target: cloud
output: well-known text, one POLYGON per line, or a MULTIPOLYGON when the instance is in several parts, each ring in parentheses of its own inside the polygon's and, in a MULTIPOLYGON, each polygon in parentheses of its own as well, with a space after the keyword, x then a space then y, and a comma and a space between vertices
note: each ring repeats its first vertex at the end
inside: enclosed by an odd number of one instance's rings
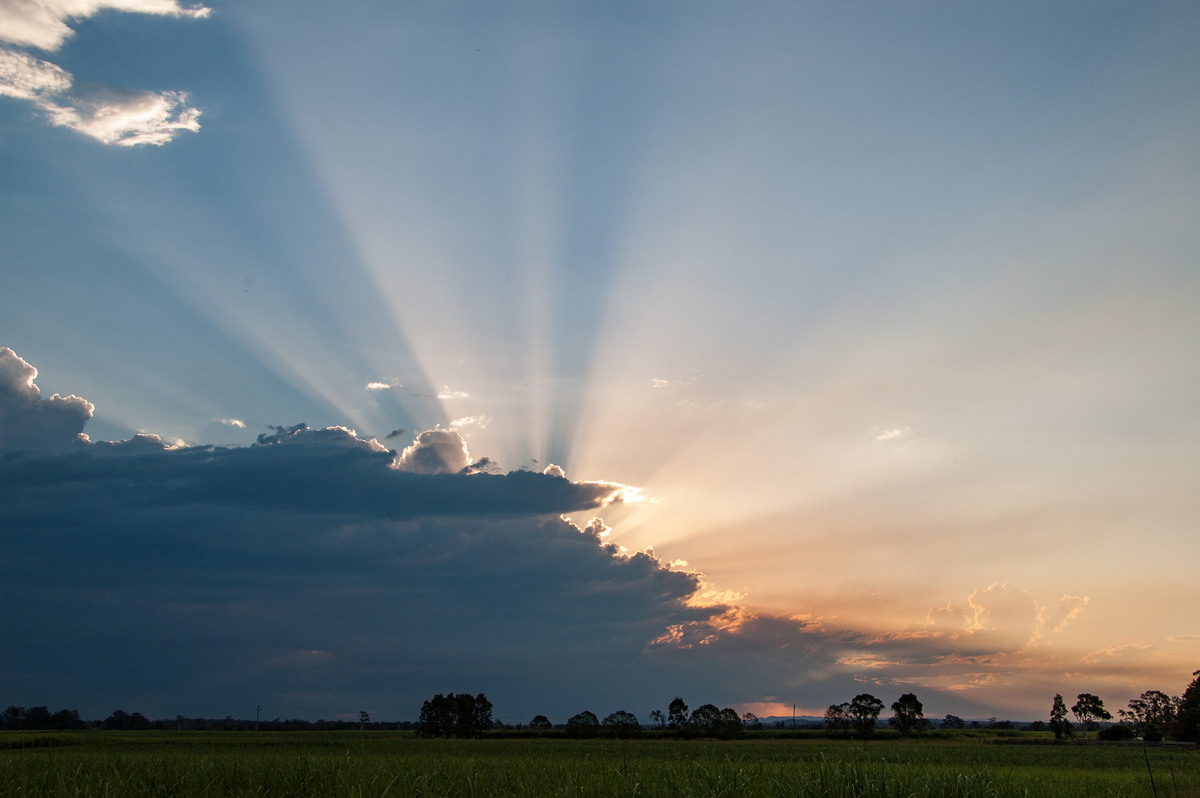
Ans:
POLYGON ((472 463, 465 441, 456 430, 438 430, 424 431, 417 436, 413 444, 403 450, 397 462, 397 466, 400 470, 424 474, 457 473, 467 468, 472 463))
POLYGON ((470 394, 466 392, 457 390, 451 390, 448 386, 444 386, 438 393, 436 397, 440 400, 444 400, 465 398, 469 398, 470 394))
POLYGON ((242 420, 230 418, 220 418, 215 420, 216 423, 223 425, 241 429, 246 429, 246 423, 242 420))
MULTIPOLYGON (((561 720, 583 708, 659 707, 676 694, 724 705, 787 700, 816 711, 868 689, 882 695, 918 689, 930 712, 965 712, 1036 668, 1067 669, 1048 639, 1084 609, 1088 599, 1068 595, 1048 607, 1014 584, 996 583, 972 592, 965 602, 931 609, 925 622, 895 633, 867 634, 830 618, 756 611, 741 594, 710 585, 683 562, 664 563, 653 551, 626 552, 597 512, 612 502, 637 498, 632 488, 612 482, 571 482, 558 466, 500 473, 487 458, 474 459, 456 429, 425 430, 400 454, 345 427, 278 426, 243 447, 168 445, 151 433, 116 442, 92 442, 81 433, 93 407, 80 397, 42 399, 33 367, 9 350, 0 350, 0 472, 7 496, 0 506, 0 584, 6 585, 6 622, 19 632, 21 645, 0 647, 0 671, 14 703, 70 705, 95 714, 120 706, 152 714, 237 714, 237 707, 262 703, 281 716, 330 717, 331 708, 366 708, 382 717, 410 718, 432 692, 484 690, 515 721, 539 712, 561 720)), ((1131 673, 1152 652, 1126 645, 1069 661, 1098 673, 1131 673)))
POLYGON ((0 0, 0 40, 23 46, 30 46, 49 51, 56 50, 74 33, 67 21, 87 18, 107 9, 129 12, 180 17, 202 18, 209 15, 210 9, 200 5, 183 7, 173 0, 0 0))
POLYGON ((92 407, 79 398, 43 400, 33 382, 37 370, 6 349, 0 359, 4 437, 42 415, 63 414, 72 422, 38 425, 44 431, 0 452, 0 483, 7 487, 0 518, 4 531, 0 580, 6 587, 6 620, 21 632, 22 645, 0 650, 0 669, 13 695, 81 706, 92 696, 100 713, 117 704, 165 713, 188 710, 180 702, 202 703, 195 713, 221 713, 247 689, 281 714, 319 716, 332 708, 385 702, 388 717, 412 717, 422 698, 435 691, 477 689, 525 703, 546 690, 574 696, 581 684, 604 685, 613 696, 625 691, 626 668, 670 625, 701 621, 714 610, 689 606, 699 578, 667 566, 645 551, 628 556, 606 541, 602 520, 576 525, 563 514, 592 511, 615 499, 623 485, 571 482, 558 475, 519 471, 503 474, 462 472, 471 456, 455 430, 426 430, 400 455, 343 427, 278 426, 244 447, 170 446, 148 433, 118 442, 90 442, 78 433, 92 407))
POLYGON ((34 384, 38 371, 9 348, 0 348, 0 450, 24 450, 55 451, 79 445, 88 441, 83 430, 95 407, 82 398, 73 395, 65 397, 55 394, 47 399, 42 399, 40 389, 34 384))
MULTIPOLYGON (((0 94, 31 102, 40 110, 51 124, 76 131, 103 143, 129 147, 140 145, 164 145, 182 131, 198 131, 201 111, 189 105, 186 91, 155 92, 76 82, 73 75, 55 64, 8 47, 0 47, 0 94)), ((122 0, 118 2, 27 0, 0 0, 0 40, 13 44, 53 51, 72 33, 66 20, 84 18, 106 9, 198 18, 208 15, 209 9, 201 6, 183 8, 171 0, 122 0)))

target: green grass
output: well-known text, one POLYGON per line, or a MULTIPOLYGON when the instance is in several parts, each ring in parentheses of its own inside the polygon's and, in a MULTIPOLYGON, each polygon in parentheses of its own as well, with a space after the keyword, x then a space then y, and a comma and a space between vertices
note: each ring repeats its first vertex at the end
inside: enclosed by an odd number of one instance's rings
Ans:
POLYGON ((1153 796, 1145 758, 1148 752, 1160 798, 1200 798, 1200 752, 1102 745, 1052 746, 998 745, 967 736, 904 740, 746 739, 733 741, 512 739, 426 740, 404 733, 77 732, 0 734, 0 796, 391 796, 395 797, 526 796, 724 796, 735 797, 874 796, 1054 796, 1088 798, 1107 796, 1153 796))

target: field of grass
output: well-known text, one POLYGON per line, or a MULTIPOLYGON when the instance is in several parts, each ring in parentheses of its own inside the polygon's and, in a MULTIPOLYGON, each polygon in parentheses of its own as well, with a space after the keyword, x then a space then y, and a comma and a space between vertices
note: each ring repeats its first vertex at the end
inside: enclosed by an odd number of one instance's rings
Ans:
POLYGON ((1104 745, 1001 745, 976 736, 928 737, 916 740, 743 739, 734 741, 513 739, 424 740, 403 732, 312 732, 284 733, 186 732, 91 732, 0 733, 0 798, 23 796, 381 796, 408 797, 561 796, 703 796, 736 798, 827 796, 980 796, 1133 797, 1200 798, 1200 751, 1104 745))

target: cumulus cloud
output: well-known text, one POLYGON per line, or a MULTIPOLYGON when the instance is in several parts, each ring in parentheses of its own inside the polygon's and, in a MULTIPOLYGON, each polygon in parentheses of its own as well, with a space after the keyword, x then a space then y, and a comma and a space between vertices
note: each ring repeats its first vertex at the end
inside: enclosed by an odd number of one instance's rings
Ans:
MULTIPOLYGON (((189 105, 185 91, 156 92, 76 82, 73 75, 57 65, 10 47, 0 47, 0 94, 32 102, 53 125, 69 128, 103 143, 129 147, 140 145, 164 145, 182 131, 198 131, 200 111, 189 105)), ((172 0, 71 0, 0 0, 0 41, 54 51, 72 32, 67 20, 87 17, 105 9, 194 17, 207 16, 209 9, 199 6, 184 9, 172 0)))
POLYGON ((9 348, 0 348, 0 450, 58 450, 78 445, 88 440, 82 431, 95 410, 93 405, 80 397, 72 395, 65 397, 55 394, 48 398, 42 398, 40 389, 36 385, 37 370, 9 348))
POLYGON ((422 432, 417 436, 413 444, 404 449, 397 462, 397 467, 401 470, 415 473, 430 474, 456 473, 464 470, 470 465, 471 459, 465 441, 456 430, 435 429, 422 432))
POLYGON ((22 630, 22 645, 0 650, 0 667, 11 693, 32 704, 34 696, 76 707, 94 695, 101 706, 124 705, 175 712, 178 705, 146 706, 147 695, 204 703, 197 712, 218 711, 242 689, 269 696, 279 712, 306 715, 384 699, 390 717, 412 717, 422 698, 438 690, 483 689, 495 697, 526 700, 551 688, 572 696, 580 683, 607 684, 613 696, 626 690, 624 669, 669 625, 698 622, 713 611, 688 605, 698 577, 672 569, 647 552, 627 556, 607 541, 602 520, 576 526, 564 514, 598 510, 623 487, 531 472, 467 473, 467 449, 455 430, 427 430, 401 455, 344 427, 277 426, 246 447, 171 446, 149 433, 118 442, 89 442, 78 433, 92 408, 77 397, 43 400, 33 382, 37 370, 6 349, 0 359, 4 441, 42 414, 63 414, 72 424, 48 423, 0 454, 0 480, 7 494, 0 508, 0 581, 12 594, 5 617, 22 630))

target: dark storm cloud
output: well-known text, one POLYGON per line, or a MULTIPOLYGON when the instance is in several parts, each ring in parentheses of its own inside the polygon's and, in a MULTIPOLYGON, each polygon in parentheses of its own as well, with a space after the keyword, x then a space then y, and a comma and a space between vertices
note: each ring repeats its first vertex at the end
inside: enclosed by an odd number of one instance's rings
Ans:
POLYGON ((485 458, 472 461, 455 430, 427 430, 400 454, 344 428, 278 427, 246 447, 167 446, 155 435, 93 444, 81 433, 92 406, 78 397, 41 397, 32 367, 9 350, 0 350, 0 614, 6 646, 0 647, 0 681, 11 704, 75 706, 86 714, 104 714, 117 707, 165 716, 243 714, 259 703, 272 715, 414 717, 422 700, 436 692, 485 690, 505 720, 522 722, 540 712, 560 721, 586 707, 603 714, 625 706, 642 715, 681 694, 694 703, 784 702, 818 709, 869 689, 884 698, 911 688, 960 692, 980 683, 1080 612, 1086 599, 1065 596, 1057 607, 1044 607, 1013 585, 994 585, 969 596, 967 607, 934 608, 925 625, 890 634, 863 634, 814 618, 756 612, 704 585, 700 575, 671 569, 649 552, 629 553, 612 544, 601 519, 578 526, 562 514, 588 513, 621 498, 622 484, 570 482, 559 468, 498 474, 485 458))
POLYGON ((598 521, 580 528, 559 515, 591 510, 615 499, 623 485, 573 482, 555 474, 448 472, 466 454, 457 431, 424 432, 402 456, 343 428, 279 427, 248 447, 169 447, 150 434, 115 443, 91 443, 81 436, 83 400, 39 397, 32 368, 9 351, 2 363, 0 393, 0 480, 6 499, 0 506, 0 567, 7 639, 18 641, 0 653, 0 677, 17 703, 79 705, 97 699, 96 713, 122 703, 151 712, 189 711, 224 714, 228 706, 269 700, 281 712, 309 716, 363 704, 395 717, 411 717, 426 694, 443 690, 487 689, 516 702, 555 688, 563 694, 609 682, 611 693, 648 644, 672 625, 701 622, 714 612, 685 605, 698 588, 697 576, 671 570, 647 553, 626 554, 603 542, 598 521))

